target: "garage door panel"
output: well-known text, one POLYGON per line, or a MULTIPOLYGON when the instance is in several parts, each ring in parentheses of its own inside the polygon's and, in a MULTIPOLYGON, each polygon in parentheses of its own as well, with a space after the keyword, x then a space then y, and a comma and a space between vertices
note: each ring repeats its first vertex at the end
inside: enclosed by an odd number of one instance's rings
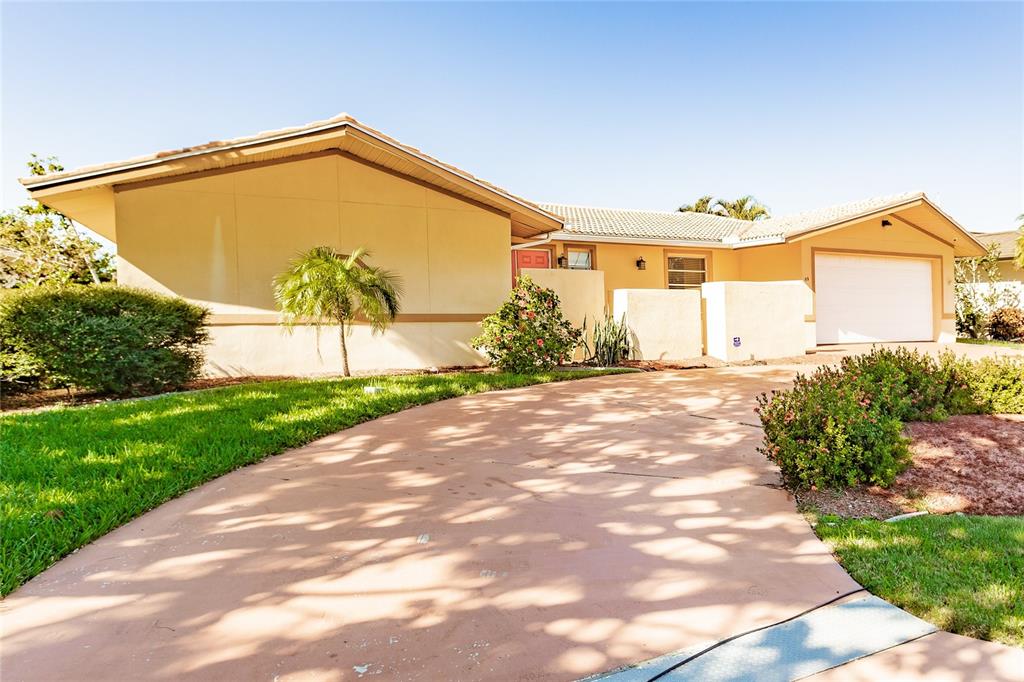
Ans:
POLYGON ((870 256, 819 254, 815 256, 815 292, 817 339, 820 344, 898 341, 930 341, 933 337, 933 309, 932 264, 928 259, 874 257, 870 256))

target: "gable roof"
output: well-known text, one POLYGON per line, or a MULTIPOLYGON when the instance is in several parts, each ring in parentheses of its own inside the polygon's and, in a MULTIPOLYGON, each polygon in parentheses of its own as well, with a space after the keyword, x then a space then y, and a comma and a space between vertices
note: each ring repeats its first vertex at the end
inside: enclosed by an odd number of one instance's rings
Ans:
POLYGON ((994 243, 998 246, 1000 259, 1012 259, 1016 256, 1017 241, 1021 234, 1021 230, 1009 230, 1007 231, 993 232, 989 233, 975 232, 971 233, 978 241, 985 245, 994 243))
POLYGON ((664 212, 641 210, 601 208, 548 203, 540 206, 564 218, 565 226, 557 236, 563 238, 592 238, 625 241, 636 239, 681 243, 698 243, 725 248, 739 248, 767 243, 781 243, 818 231, 867 219, 873 216, 890 214, 925 204, 932 209, 955 230, 962 233, 967 239, 957 240, 957 255, 972 255, 982 248, 969 233, 931 202, 923 192, 909 192, 834 205, 825 208, 754 221, 690 212, 664 212))
POLYGON ((252 135, 157 152, 125 160, 83 167, 72 170, 19 179, 35 198, 52 206, 52 197, 62 193, 179 176, 210 170, 221 170, 254 162, 278 161, 299 155, 333 150, 357 156, 374 165, 482 203, 510 215, 517 236, 532 237, 561 227, 560 220, 535 204, 453 165, 445 163, 416 148, 403 143, 343 113, 331 118, 294 127, 266 131, 252 135))

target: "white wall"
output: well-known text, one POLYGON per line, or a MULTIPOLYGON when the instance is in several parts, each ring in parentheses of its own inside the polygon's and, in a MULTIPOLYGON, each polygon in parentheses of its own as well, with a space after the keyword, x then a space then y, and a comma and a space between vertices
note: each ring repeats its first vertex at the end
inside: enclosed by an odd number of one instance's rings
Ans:
POLYGON ((613 313, 616 319, 624 319, 633 336, 635 358, 650 361, 679 361, 702 357, 701 297, 699 290, 637 289, 616 289, 613 293, 613 313))
POLYGON ((808 340, 806 316, 811 307, 811 291, 803 281, 780 281, 776 282, 707 282, 702 285, 706 322, 707 354, 721 360, 732 362, 803 355, 808 347, 808 340))

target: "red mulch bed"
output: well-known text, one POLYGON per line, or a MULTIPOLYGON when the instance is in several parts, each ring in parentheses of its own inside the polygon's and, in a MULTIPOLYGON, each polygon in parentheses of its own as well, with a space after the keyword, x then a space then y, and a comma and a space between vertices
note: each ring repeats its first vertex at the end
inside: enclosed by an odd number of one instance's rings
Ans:
POLYGON ((911 439, 912 465, 887 489, 863 487, 841 492, 825 491, 808 491, 797 494, 800 502, 826 513, 856 518, 861 517, 886 518, 895 514, 922 510, 937 514, 956 513, 987 515, 1024 515, 1024 415, 958 415, 940 423, 917 422, 906 425, 905 432, 911 439))

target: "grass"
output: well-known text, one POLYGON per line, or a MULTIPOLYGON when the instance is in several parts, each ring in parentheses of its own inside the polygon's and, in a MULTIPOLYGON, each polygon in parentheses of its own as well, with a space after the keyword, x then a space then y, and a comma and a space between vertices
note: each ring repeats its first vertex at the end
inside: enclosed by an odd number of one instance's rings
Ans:
POLYGON ((604 370, 519 375, 499 373, 469 373, 255 383, 140 400, 0 416, 0 594, 5 595, 64 556, 147 511, 217 476, 353 425, 417 405, 468 394, 612 373, 604 370), (367 393, 362 390, 368 384, 384 387, 379 393, 367 393))
POLYGON ((924 516, 893 523, 825 516, 818 520, 815 531, 831 546, 845 568, 857 581, 871 592, 944 630, 968 636, 1024 647, 1024 517, 958 516, 924 516))
POLYGON ((958 338, 956 342, 975 345, 990 345, 1007 347, 1011 348, 1024 349, 1024 343, 986 339, 962 338, 958 338))

